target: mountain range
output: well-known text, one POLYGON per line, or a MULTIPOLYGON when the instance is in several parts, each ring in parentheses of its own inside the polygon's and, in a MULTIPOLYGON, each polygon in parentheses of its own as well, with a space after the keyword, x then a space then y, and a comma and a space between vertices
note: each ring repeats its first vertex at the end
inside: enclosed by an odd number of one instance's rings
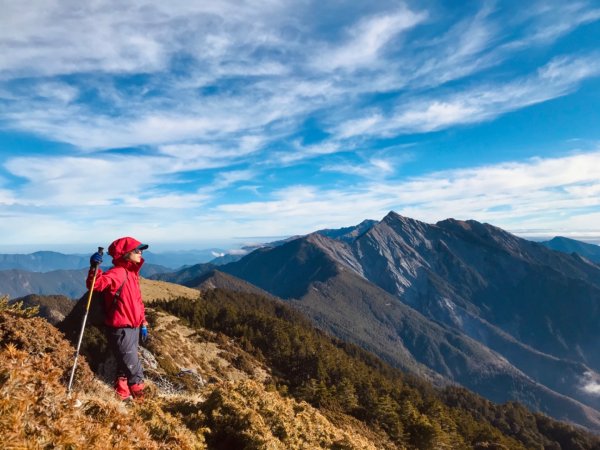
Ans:
MULTIPOLYGON (((220 267, 221 271, 245 281, 283 299, 309 316, 321 329, 373 352, 392 364, 437 383, 457 382, 495 401, 518 400, 539 411, 600 431, 600 355, 599 351, 600 267, 585 258, 551 250, 541 244, 521 239, 492 225, 450 219, 431 225, 391 213, 381 221, 332 233, 314 233, 275 247, 258 249, 240 260, 220 267)), ((206 266, 196 272, 187 267, 187 280, 180 276, 177 281, 191 287, 207 282, 206 266)))
MULTIPOLYGON (((19 270, 35 272, 47 272, 59 270, 72 270, 88 268, 90 255, 95 251, 91 250, 88 255, 74 254, 66 254, 50 251, 40 251, 28 254, 0 254, 0 270, 19 270)), ((157 253, 150 251, 144 252, 144 258, 148 265, 153 265, 155 273, 177 270, 189 265, 207 262, 215 259, 219 260, 219 255, 225 255, 221 249, 205 249, 203 250, 192 250, 157 253)), ((110 264, 111 257, 105 254, 105 264, 110 264)), ((242 255, 249 252, 249 248, 240 252, 242 255)))
MULTIPOLYGON (((85 284, 89 267, 89 257, 86 258, 87 264, 85 269, 67 270, 55 270, 47 272, 35 272, 31 271, 14 269, 8 270, 0 270, 0 295, 7 295, 11 298, 16 298, 31 295, 62 295, 74 299, 79 298, 86 289, 85 284)), ((152 264, 144 264, 141 271, 141 275, 147 277, 153 276, 170 270, 164 267, 152 264)), ((110 267, 101 267, 107 269, 110 267)))

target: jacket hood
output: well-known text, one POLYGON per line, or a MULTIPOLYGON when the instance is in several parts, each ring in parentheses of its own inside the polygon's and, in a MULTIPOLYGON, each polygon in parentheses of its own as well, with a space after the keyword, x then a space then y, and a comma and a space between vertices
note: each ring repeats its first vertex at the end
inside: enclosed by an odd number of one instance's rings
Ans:
MULTIPOLYGON (((123 237, 116 240, 109 246, 108 253, 113 259, 113 265, 118 266, 125 266, 127 262, 122 259, 123 256, 128 253, 139 247, 142 247, 142 249, 149 247, 148 246, 135 239, 131 237, 123 237)), ((143 265, 143 258, 142 263, 143 265)))

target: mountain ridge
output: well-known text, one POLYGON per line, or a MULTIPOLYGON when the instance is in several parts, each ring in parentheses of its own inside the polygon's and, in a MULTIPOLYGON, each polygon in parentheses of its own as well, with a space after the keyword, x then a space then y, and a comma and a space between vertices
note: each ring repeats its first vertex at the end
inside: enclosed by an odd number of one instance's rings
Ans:
MULTIPOLYGON (((523 240, 493 225, 451 219, 431 225, 391 213, 351 242, 334 240, 314 233, 277 248, 254 252, 238 262, 220 268, 291 302, 301 301, 315 287, 347 271, 383 289, 394 297, 389 303, 400 301, 420 312, 424 316, 492 347, 525 371, 523 377, 533 376, 550 384, 549 390, 565 400, 567 396, 592 406, 597 417, 598 400, 582 388, 586 374, 598 381, 598 361, 594 352, 594 320, 598 318, 597 307, 585 297, 598 298, 598 267, 567 255, 557 254, 536 243, 523 240), (546 370, 553 367, 555 377, 560 366, 570 375, 557 384, 546 370), (577 307, 567 310, 561 309, 561 291, 568 295, 577 307), (571 330, 568 323, 581 323, 577 331, 571 330), (540 329, 532 335, 529 323, 540 329), (584 336, 593 337, 592 343, 586 343, 584 336), (500 299, 508 297, 512 301, 501 303, 500 299), (539 311, 532 309, 534 304, 541 305, 539 311), (522 317, 521 322, 514 323, 514 317, 522 317), (550 304, 538 303, 546 297, 550 304)), ((323 314, 327 301, 314 302, 313 319, 323 327, 323 314)), ((529 403, 535 408, 537 399, 529 403)), ((334 327, 334 333, 344 333, 334 327)))

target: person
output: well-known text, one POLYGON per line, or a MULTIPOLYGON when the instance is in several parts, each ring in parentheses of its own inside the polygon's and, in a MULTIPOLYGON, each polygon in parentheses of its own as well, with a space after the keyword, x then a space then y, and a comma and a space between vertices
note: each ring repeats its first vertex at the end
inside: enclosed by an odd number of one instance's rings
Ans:
POLYGON ((149 246, 131 237, 123 237, 116 240, 109 246, 108 253, 112 257, 113 267, 103 273, 99 266, 102 262, 102 254, 98 252, 90 257, 90 269, 87 281, 87 288, 101 293, 104 301, 105 322, 108 343, 117 361, 117 371, 115 383, 115 391, 122 400, 143 400, 144 394, 144 375, 138 354, 138 350, 140 334, 144 342, 148 336, 148 326, 145 316, 145 311, 139 283, 139 272, 144 262, 141 254, 149 246), (95 285, 91 286, 93 280, 94 270, 97 270, 95 285))

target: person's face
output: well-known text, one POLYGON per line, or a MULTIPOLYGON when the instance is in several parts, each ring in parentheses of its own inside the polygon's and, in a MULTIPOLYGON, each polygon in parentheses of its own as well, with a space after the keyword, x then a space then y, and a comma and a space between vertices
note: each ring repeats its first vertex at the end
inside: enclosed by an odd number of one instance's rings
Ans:
POLYGON ((125 259, 132 262, 136 263, 140 263, 141 262, 142 254, 142 250, 136 249, 133 250, 125 255, 125 259))

